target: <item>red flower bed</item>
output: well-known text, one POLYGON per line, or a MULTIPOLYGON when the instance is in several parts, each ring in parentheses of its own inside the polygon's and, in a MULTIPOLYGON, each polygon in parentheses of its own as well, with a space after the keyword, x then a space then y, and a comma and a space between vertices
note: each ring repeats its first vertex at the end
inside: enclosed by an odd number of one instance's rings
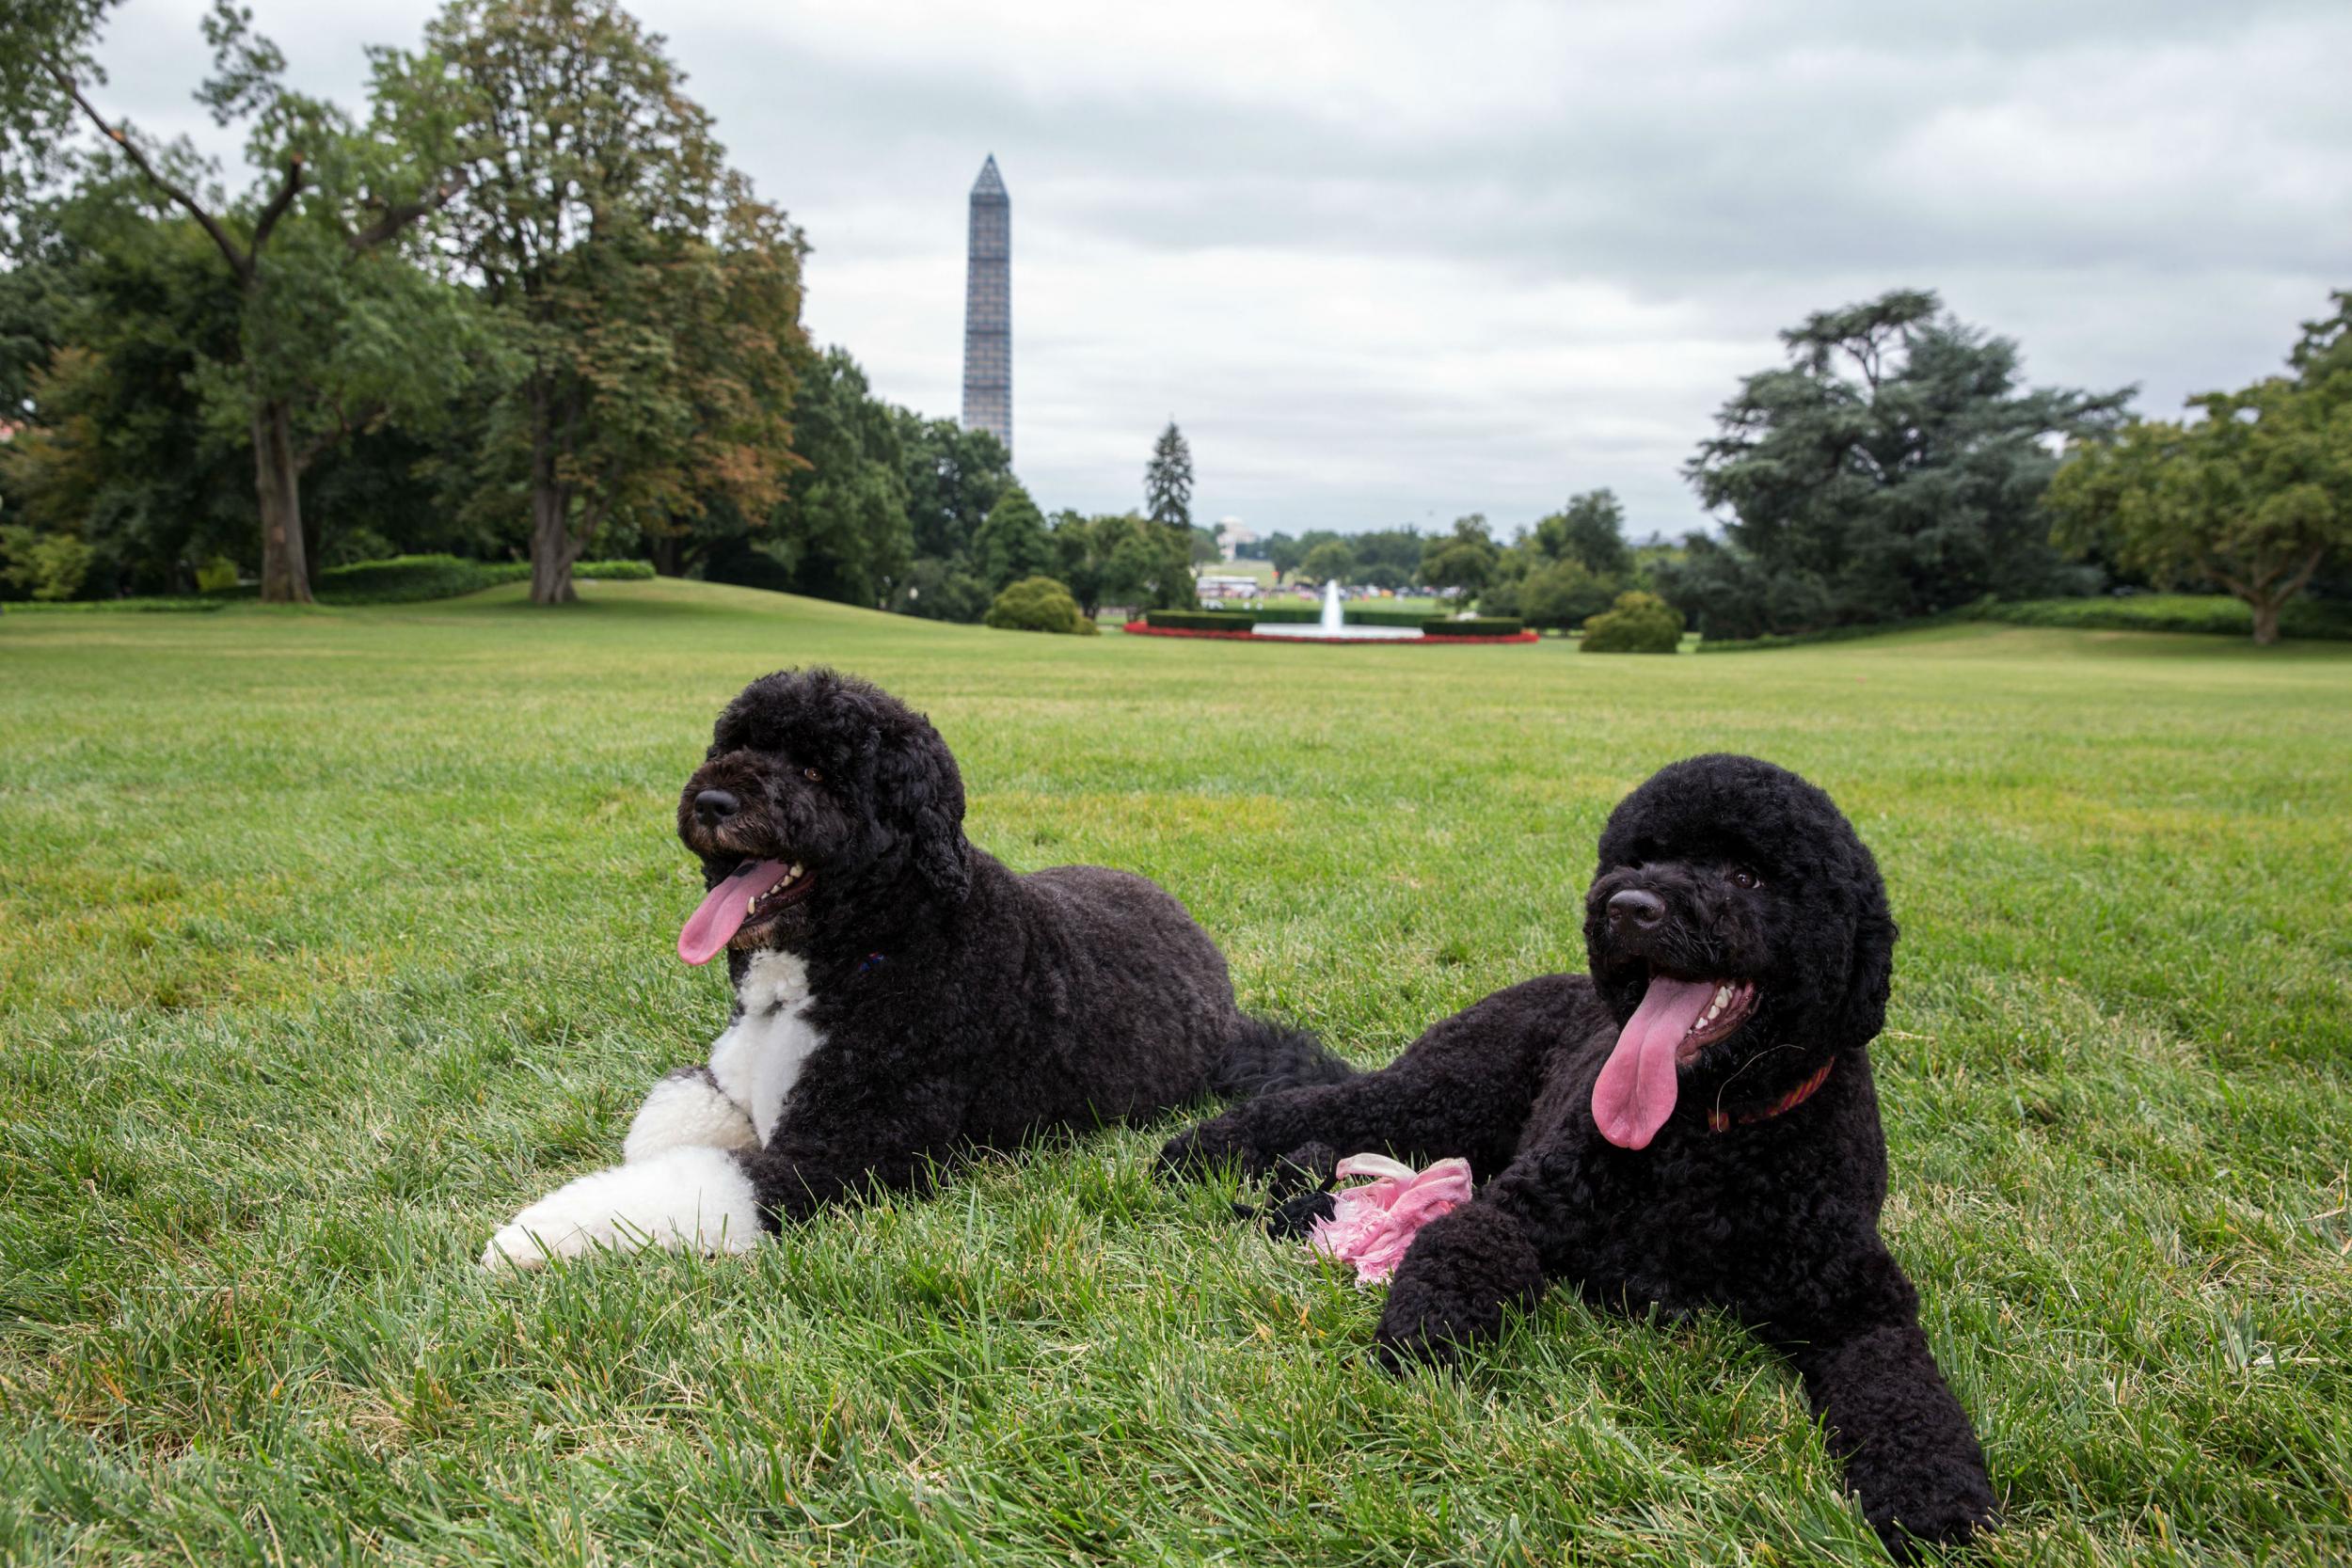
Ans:
POLYGON ((1125 624, 1122 629, 1129 635, 1212 640, 1247 641, 1269 644, 1298 645, 1341 645, 1360 646, 1378 645, 1413 646, 1534 643, 1541 640, 1537 632, 1530 629, 1512 636, 1487 637, 1424 636, 1420 638, 1366 639, 1360 640, 1268 637, 1259 638, 1251 631, 1156 628, 1140 620, 1125 624))

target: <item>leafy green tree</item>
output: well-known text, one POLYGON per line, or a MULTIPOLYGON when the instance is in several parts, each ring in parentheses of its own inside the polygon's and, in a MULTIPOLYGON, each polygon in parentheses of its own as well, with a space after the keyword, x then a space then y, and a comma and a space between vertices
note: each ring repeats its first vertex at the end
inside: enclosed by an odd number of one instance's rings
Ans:
MULTIPOLYGON (((1622 590, 1619 578, 1596 574, 1581 559, 1571 556, 1532 568, 1518 585, 1517 614, 1530 626, 1557 629, 1581 626, 1588 618, 1608 610, 1622 590)), ((1482 600, 1487 614, 1496 612, 1482 600)))
POLYGON ((2076 445, 2046 497, 2059 545, 2081 553, 2103 546, 2125 567, 2146 573, 2161 585, 2194 584, 2219 587, 2250 606, 2255 643, 2268 645, 2279 639, 2280 611, 2330 559, 2352 555, 2352 364, 2342 363, 2343 295, 2338 324, 2315 323, 2297 350, 2298 377, 2271 377, 2235 392, 2205 394, 2188 401, 2204 417, 2187 422, 2136 420, 2111 439, 2076 445))
MULTIPOLYGON (((2017 345, 1952 320, 1931 292, 1897 291, 1867 304, 1818 314, 1783 335, 1790 363, 1747 377, 1685 470, 1708 508, 1728 510, 1727 543, 1767 579, 1809 578, 1824 593, 1830 622, 1867 622, 1931 613, 1990 594, 2015 596, 2048 592, 2065 580, 2037 505, 2057 463, 2050 443, 2112 428, 2131 393, 2021 388, 2017 345)), ((1770 630, 1803 629, 1776 619, 1770 630)))
POLYGON ((224 552, 250 564, 259 559, 249 477, 241 451, 221 445, 198 386, 205 367, 235 356, 240 328, 240 296, 207 237, 188 220, 154 222, 108 197, 96 201, 71 198, 41 217, 56 224, 36 261, 14 276, 37 271, 56 312, 42 330, 59 341, 25 376, 18 435, 0 445, 0 485, 9 520, 44 535, 80 539, 91 551, 81 587, 89 594, 187 592, 196 562, 224 552))
POLYGON ((1131 514, 1096 521, 1110 542, 1102 579, 1105 598, 1143 609, 1192 609, 1199 604, 1187 533, 1131 514))
MULTIPOLYGON (((454 298, 407 269, 392 249, 402 233, 454 196, 458 185, 408 156, 397 139, 364 133, 337 106, 287 89, 282 54, 250 29, 250 12, 219 0, 202 24, 215 69, 196 95, 220 125, 248 121, 247 160, 265 172, 243 198, 227 205, 204 192, 208 169, 183 145, 151 150, 130 126, 110 121, 87 96, 81 78, 98 7, 40 0, 50 24, 38 36, 54 49, 34 60, 52 88, 30 116, 53 134, 69 103, 99 131, 108 155, 94 176, 104 184, 129 170, 153 200, 185 213, 215 247, 240 298, 240 329, 234 354, 197 369, 211 417, 238 426, 250 444, 262 535, 262 598, 302 603, 311 597, 300 499, 300 477, 318 453, 396 408, 428 409, 444 397, 467 357, 448 351, 463 331, 454 298)), ((34 67, 20 59, 8 69, 18 82, 34 67)))
POLYGON ((1055 551, 1042 515, 1025 488, 1017 483, 1009 483, 982 523, 974 546, 975 574, 995 593, 1018 580, 1045 573, 1054 562, 1055 551))
POLYGON ((1305 559, 1309 547, 1303 542, 1286 533, 1278 532, 1269 536, 1265 543, 1265 558, 1272 566, 1277 583, 1298 570, 1305 559))
POLYGON ((914 555, 950 561, 970 556, 982 521, 1012 480, 1009 458, 1002 443, 987 430, 968 429, 952 420, 931 420, 904 409, 896 411, 914 555))
POLYGON ((914 561, 894 594, 889 607, 896 612, 928 619, 966 624, 980 622, 993 600, 989 588, 958 562, 927 556, 914 561))
POLYGON ((378 55, 377 88, 405 135, 445 150, 464 193, 440 214, 439 241, 479 285, 509 371, 487 430, 478 504, 496 507, 516 491, 529 496, 532 602, 569 602, 572 565, 607 526, 651 531, 718 503, 755 516, 778 502, 792 461, 788 412, 806 343, 800 327, 802 235, 732 168, 661 43, 612 0, 454 0, 428 28, 423 57, 378 55))
POLYGON ((1146 515, 1154 522, 1184 531, 1191 529, 1190 503, 1194 486, 1194 470, 1188 444, 1172 419, 1156 441, 1145 476, 1146 515))
POLYGON ((0 251, 16 250, 15 220, 35 205, 35 196, 58 176, 73 136, 78 114, 75 84, 103 84, 105 78, 93 51, 106 11, 120 0, 11 0, 7 14, 5 47, 0 47, 0 251))
POLYGON ((1033 576, 1009 585, 995 597, 983 621, 992 628, 1080 635, 1099 635, 1099 626, 1081 610, 1065 586, 1050 577, 1033 576))
POLYGON ((1354 552, 1343 543, 1335 538, 1327 538, 1309 548, 1299 567, 1301 576, 1317 582, 1349 581, 1356 567, 1354 552))
POLYGON ((794 443, 801 464, 790 476, 785 499, 774 514, 775 548, 792 571, 797 593, 871 607, 884 600, 911 562, 913 551, 896 411, 872 398, 866 375, 846 349, 829 349, 800 380, 791 416, 794 443))
POLYGON ((1485 515, 1474 514, 1456 520, 1450 533, 1429 541, 1423 547, 1419 573, 1422 582, 1436 589, 1453 588, 1473 597, 1494 578, 1501 566, 1502 550, 1493 540, 1485 515))
POLYGON ((1577 561, 1597 578, 1623 578, 1629 573, 1633 562, 1624 535, 1624 509, 1612 490, 1602 488, 1574 496, 1563 510, 1538 520, 1528 540, 1535 552, 1548 562, 1577 561))
POLYGON ((1682 614, 1655 594, 1637 591, 1621 594, 1610 610, 1586 620, 1579 651, 1589 653, 1677 653, 1685 623, 1682 614))

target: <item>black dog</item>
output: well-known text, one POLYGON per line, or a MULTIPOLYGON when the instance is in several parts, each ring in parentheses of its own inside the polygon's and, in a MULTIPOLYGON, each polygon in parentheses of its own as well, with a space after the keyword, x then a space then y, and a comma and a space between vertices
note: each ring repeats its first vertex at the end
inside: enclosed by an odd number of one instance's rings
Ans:
POLYGON ((1145 879, 1100 867, 1066 866, 1018 877, 964 837, 961 779, 946 745, 928 721, 871 685, 823 669, 775 673, 752 684, 722 712, 707 759, 681 792, 677 832, 703 862, 708 895, 680 933, 680 957, 700 963, 725 950, 736 990, 735 1010, 707 1066, 677 1071, 656 1085, 629 1129, 622 1165, 578 1180, 525 1211, 489 1243, 483 1262, 528 1267, 597 1247, 692 1246, 735 1251, 821 1205, 874 1187, 921 1189, 937 1163, 976 1148, 1008 1148, 1046 1129, 1144 1118, 1203 1097, 1337 1079, 1349 1070, 1306 1036, 1245 1017, 1237 1008, 1222 954, 1174 898, 1145 879))
MULTIPOLYGON (((1327 1174, 1337 1153, 1382 1149, 1411 1160, 1465 1155, 1485 1183, 1475 1199, 1421 1230, 1393 1278, 1376 1337, 1384 1360, 1438 1359, 1499 1328, 1506 1305, 1533 1305, 1550 1277, 1572 1280, 1597 1305, 1728 1309, 1791 1357, 1872 1525, 1897 1551, 1908 1536, 1952 1542, 1993 1521, 1994 1501, 1978 1441, 1916 1326, 1916 1294, 1878 1235, 1887 1171, 1867 1047, 1882 1027, 1897 932, 1872 856, 1827 796, 1797 776, 1754 758, 1711 754, 1667 767, 1623 801, 1607 825, 1585 906, 1591 977, 1550 975, 1506 990, 1434 1026, 1387 1070, 1335 1085, 1297 1088, 1243 1104, 1171 1141, 1162 1158, 1174 1169, 1232 1160, 1252 1175, 1327 1174)), ((1288 1202, 1277 1225, 1294 1230, 1330 1206, 1327 1194, 1288 1202)))

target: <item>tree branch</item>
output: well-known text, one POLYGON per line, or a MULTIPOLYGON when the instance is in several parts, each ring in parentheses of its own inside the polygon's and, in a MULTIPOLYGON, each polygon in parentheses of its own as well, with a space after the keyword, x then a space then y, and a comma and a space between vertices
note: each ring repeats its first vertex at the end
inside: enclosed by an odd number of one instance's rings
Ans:
POLYGON ((164 178, 136 145, 122 131, 109 124, 80 90, 73 78, 53 59, 43 55, 41 64, 104 136, 123 150, 152 186, 185 209, 209 234, 241 281, 250 281, 253 264, 250 255, 238 248, 217 221, 199 206, 192 195, 164 178))
POLYGON ((304 162, 302 155, 297 152, 290 154, 285 178, 279 189, 259 216, 252 234, 250 247, 251 255, 258 259, 271 232, 291 205, 302 184, 304 162))
POLYGON ((468 178, 461 169, 451 178, 438 183, 425 198, 417 201, 387 206, 375 222, 358 233, 347 236, 347 241, 354 253, 368 250, 390 239, 415 221, 444 207, 467 187, 468 178))

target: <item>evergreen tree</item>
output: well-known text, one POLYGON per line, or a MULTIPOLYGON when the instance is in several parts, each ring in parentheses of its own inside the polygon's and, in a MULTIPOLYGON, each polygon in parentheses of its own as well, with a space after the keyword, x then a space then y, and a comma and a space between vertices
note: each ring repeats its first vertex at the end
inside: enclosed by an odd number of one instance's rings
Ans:
POLYGON ((1719 620, 1752 613, 1757 583, 1787 610, 1818 605, 1803 622, 1773 614, 1768 630, 1904 618, 1949 609, 1984 595, 2023 596, 2053 591, 2066 582, 2038 505, 2057 464, 2051 441, 2112 428, 2132 393, 2022 388, 2018 346, 1951 319, 1931 292, 1899 290, 1865 304, 1815 315, 1783 335, 1790 363, 1751 375, 1717 416, 1718 428, 1685 468, 1706 506, 1731 512, 1724 531, 1739 564, 1729 576, 1751 576, 1747 605, 1698 601, 1693 595, 1724 572, 1660 571, 1660 581, 1681 609, 1696 611, 1711 636, 1719 620))
POLYGON ((1194 472, 1188 444, 1172 419, 1156 441, 1145 478, 1146 515, 1152 521, 1185 531, 1191 529, 1190 503, 1194 486, 1194 472))

